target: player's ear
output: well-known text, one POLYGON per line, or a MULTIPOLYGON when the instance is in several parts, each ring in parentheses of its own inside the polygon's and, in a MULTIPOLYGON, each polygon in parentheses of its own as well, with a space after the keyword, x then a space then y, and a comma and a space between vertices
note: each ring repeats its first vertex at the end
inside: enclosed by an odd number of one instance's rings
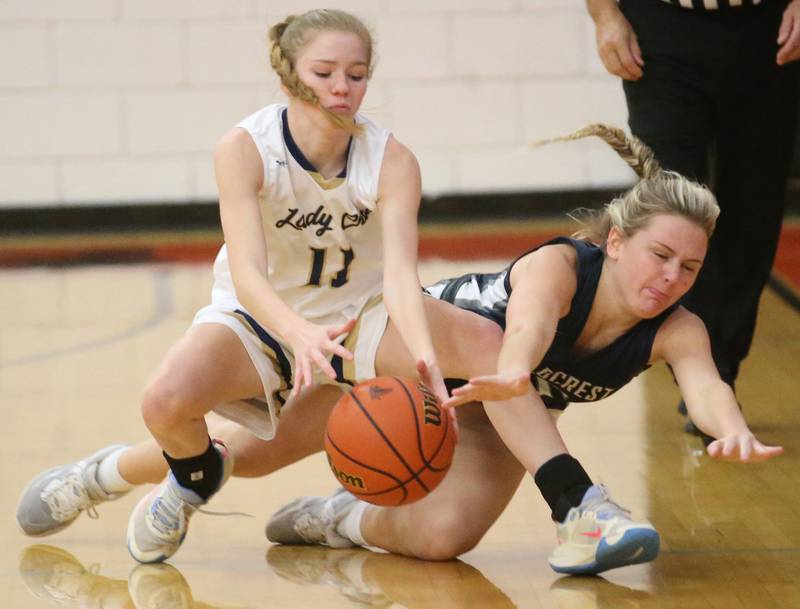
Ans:
POLYGON ((616 226, 611 226, 606 242, 606 253, 608 257, 614 260, 617 260, 624 245, 625 238, 620 229, 616 226))

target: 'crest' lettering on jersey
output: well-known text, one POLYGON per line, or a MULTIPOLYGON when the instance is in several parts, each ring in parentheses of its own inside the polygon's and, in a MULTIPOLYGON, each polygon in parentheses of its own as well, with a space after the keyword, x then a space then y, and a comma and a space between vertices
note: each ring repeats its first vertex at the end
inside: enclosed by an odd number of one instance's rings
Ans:
POLYGON ((552 388, 558 388, 569 401, 579 401, 584 402, 595 401, 605 398, 616 390, 600 385, 595 385, 590 382, 571 376, 563 371, 555 370, 546 367, 535 371, 536 383, 540 395, 553 395, 552 388))

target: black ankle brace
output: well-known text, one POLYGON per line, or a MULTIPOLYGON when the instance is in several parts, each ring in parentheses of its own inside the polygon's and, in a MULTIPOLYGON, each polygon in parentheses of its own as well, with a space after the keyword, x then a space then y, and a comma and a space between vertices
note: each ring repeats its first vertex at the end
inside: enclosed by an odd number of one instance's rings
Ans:
POLYGON ((578 461, 567 453, 562 453, 543 464, 535 473, 534 480, 544 498, 551 510, 551 518, 557 522, 562 522, 571 508, 580 505, 585 493, 593 484, 591 479, 578 461))
POLYGON ((193 491, 205 501, 209 499, 218 488, 223 476, 223 462, 221 456, 209 438, 209 445, 205 452, 197 456, 179 459, 173 458, 165 452, 163 453, 175 478, 180 486, 193 491))

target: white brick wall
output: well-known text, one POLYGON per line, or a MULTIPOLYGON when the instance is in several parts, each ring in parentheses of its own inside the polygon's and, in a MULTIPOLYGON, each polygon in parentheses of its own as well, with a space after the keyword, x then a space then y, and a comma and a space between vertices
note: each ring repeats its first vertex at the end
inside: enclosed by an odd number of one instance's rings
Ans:
MULTIPOLYGON (((0 207, 206 200, 216 197, 211 156, 215 141, 243 116, 281 97, 276 78, 270 72, 266 52, 266 26, 283 16, 319 6, 312 0, 1 0, 0 5, 0 207)), ((599 143, 586 141, 528 150, 528 141, 563 134, 596 119, 625 125, 626 113, 620 85, 604 71, 594 52, 594 31, 580 0, 340 0, 326 3, 361 15, 376 33, 378 66, 363 108, 367 115, 392 129, 396 136, 418 154, 426 193, 543 190, 621 185, 631 180, 627 167, 599 143)))
POLYGON ((54 42, 56 85, 62 87, 96 87, 104 89, 117 89, 121 87, 150 86, 167 87, 181 82, 184 77, 181 33, 181 25, 138 24, 105 24, 102 28, 95 24, 66 24, 55 27, 54 42))

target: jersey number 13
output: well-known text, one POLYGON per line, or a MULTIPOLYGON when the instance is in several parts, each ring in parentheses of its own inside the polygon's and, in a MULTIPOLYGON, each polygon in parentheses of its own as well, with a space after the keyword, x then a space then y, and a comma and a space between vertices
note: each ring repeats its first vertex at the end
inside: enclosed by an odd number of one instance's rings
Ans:
MULTIPOLYGON (((311 269, 307 285, 312 286, 321 286, 322 274, 328 249, 310 248, 312 253, 311 269)), ((347 250, 339 250, 343 256, 343 268, 330 279, 330 286, 337 289, 347 283, 350 266, 354 258, 353 250, 349 249, 347 250)))

